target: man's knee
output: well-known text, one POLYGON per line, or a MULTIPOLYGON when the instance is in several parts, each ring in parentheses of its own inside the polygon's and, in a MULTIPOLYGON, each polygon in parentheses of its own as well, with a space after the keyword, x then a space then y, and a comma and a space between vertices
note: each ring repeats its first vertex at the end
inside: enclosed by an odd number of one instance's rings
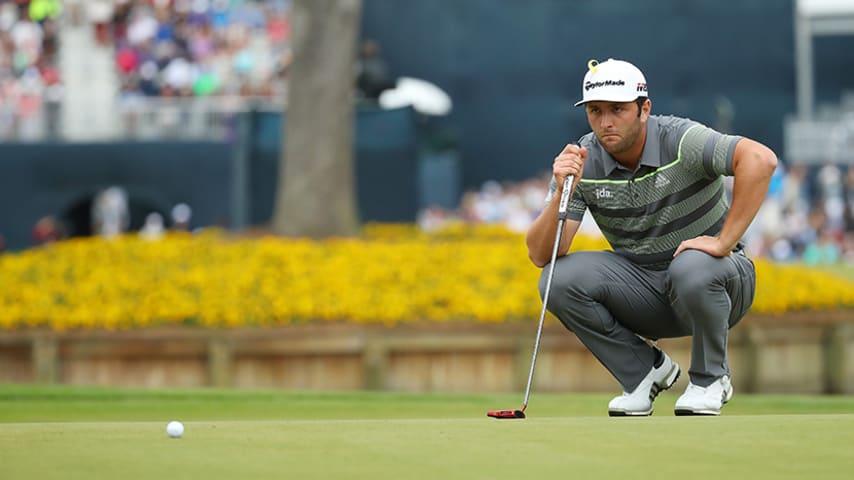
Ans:
MULTIPOLYGON (((552 292, 559 291, 573 295, 592 296, 597 289, 601 288, 602 282, 595 274, 601 270, 597 267, 602 263, 597 252, 577 252, 557 259, 551 286, 552 292)), ((540 298, 544 298, 550 264, 543 269, 539 283, 540 298)))
POLYGON ((668 269, 667 284, 668 290, 681 296, 693 294, 701 294, 716 285, 723 285, 727 279, 729 264, 726 259, 715 257, 699 250, 685 250, 675 257, 668 269))

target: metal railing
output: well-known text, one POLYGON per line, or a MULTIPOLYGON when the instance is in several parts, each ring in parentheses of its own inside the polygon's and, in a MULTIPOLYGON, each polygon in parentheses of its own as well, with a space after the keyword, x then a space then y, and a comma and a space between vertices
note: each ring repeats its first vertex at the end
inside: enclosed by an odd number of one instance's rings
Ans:
POLYGON ((237 115, 252 110, 284 110, 284 103, 267 98, 245 97, 206 97, 202 98, 135 98, 118 101, 119 128, 116 137, 123 139, 140 139, 147 140, 162 139, 225 140, 234 138, 238 129, 237 115))
POLYGON ((63 123, 64 119, 74 117, 62 114, 62 103, 38 102, 26 109, 20 109, 10 103, 0 106, 0 141, 15 142, 152 140, 231 140, 237 134, 239 114, 252 110, 271 111, 283 111, 285 107, 284 101, 255 97, 214 97, 165 98, 157 97, 128 97, 116 99, 109 115, 112 120, 105 127, 87 126, 86 138, 77 138, 63 123))

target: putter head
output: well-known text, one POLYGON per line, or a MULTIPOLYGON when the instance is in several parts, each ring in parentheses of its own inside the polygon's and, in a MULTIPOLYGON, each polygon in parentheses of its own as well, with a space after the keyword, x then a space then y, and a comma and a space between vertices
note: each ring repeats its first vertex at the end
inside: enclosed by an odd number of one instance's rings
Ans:
POLYGON ((524 412, 521 410, 496 410, 494 411, 488 411, 486 415, 493 418, 502 419, 523 419, 526 417, 524 412))

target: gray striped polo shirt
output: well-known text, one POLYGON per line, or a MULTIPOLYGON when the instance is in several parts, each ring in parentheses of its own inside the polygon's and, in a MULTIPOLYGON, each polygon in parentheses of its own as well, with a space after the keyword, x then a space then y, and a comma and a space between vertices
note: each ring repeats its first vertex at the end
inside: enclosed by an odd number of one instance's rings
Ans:
MULTIPOLYGON (((582 177, 570 201, 568 217, 579 222, 588 209, 614 251, 647 268, 663 269, 668 266, 677 247, 682 241, 702 235, 716 236, 720 232, 729 207, 721 176, 733 174, 733 153, 737 142, 741 137, 722 134, 691 120, 669 116, 649 116, 646 143, 637 171, 633 172, 618 164, 602 147, 592 132, 581 138, 579 144, 589 149, 582 177)), ((547 202, 556 191, 556 183, 553 177, 547 202)))

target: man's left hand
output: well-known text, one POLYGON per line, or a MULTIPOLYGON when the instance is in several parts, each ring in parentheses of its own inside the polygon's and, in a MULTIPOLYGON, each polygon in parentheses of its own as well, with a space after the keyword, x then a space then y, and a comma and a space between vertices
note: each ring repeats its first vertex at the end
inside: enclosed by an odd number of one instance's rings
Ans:
POLYGON ((675 252, 674 257, 681 253, 683 251, 689 249, 699 250, 716 257, 724 257, 732 254, 732 248, 724 244, 718 237, 708 236, 700 236, 681 242, 675 252))

